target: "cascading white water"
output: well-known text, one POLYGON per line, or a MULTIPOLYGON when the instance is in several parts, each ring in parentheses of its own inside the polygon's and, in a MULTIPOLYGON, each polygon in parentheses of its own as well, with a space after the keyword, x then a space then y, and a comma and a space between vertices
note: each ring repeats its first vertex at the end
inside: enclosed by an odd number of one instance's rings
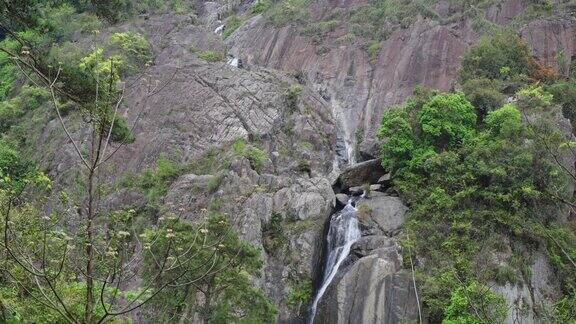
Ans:
POLYGON ((322 284, 315 297, 311 309, 309 323, 313 323, 318 303, 329 285, 335 276, 341 264, 348 255, 350 251, 352 244, 360 238, 361 234, 358 225, 358 220, 356 216, 357 209, 352 205, 352 200, 340 211, 331 217, 327 239, 327 250, 328 256, 326 261, 322 284))

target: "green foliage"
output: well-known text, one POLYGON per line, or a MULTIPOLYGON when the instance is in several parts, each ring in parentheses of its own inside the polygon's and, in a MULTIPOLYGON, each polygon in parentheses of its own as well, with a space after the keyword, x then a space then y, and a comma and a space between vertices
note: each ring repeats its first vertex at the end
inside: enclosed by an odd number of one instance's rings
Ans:
POLYGON ((48 99, 48 92, 42 88, 25 86, 22 87, 18 96, 6 101, 0 101, 0 133, 3 133, 7 131, 14 125, 16 125, 27 112, 37 109, 44 101, 48 99))
POLYGON ((494 323, 502 323, 506 317, 507 309, 504 298, 494 293, 487 287, 483 286, 476 282, 472 282, 466 286, 459 288, 453 292, 450 299, 450 303, 445 310, 445 317, 442 324, 478 324, 487 322, 494 323))
POLYGON ((436 1, 432 0, 419 0, 413 1, 391 0, 376 0, 365 5, 359 6, 352 11, 350 18, 350 28, 355 36, 362 36, 375 41, 380 41, 385 39, 395 30, 401 27, 407 27, 414 21, 419 14, 427 18, 435 18, 438 16, 431 8, 436 1))
POLYGON ((157 204, 160 198, 166 195, 170 184, 181 174, 181 168, 175 163, 169 160, 166 157, 162 156, 157 160, 155 169, 148 169, 143 173, 138 185, 143 189, 151 204, 157 204))
POLYGON ((463 84, 463 91, 466 95, 467 98, 476 109, 480 121, 489 112, 502 106, 505 102, 506 97, 500 91, 499 86, 497 81, 484 78, 477 79, 470 79, 463 84))
POLYGON ((22 157, 18 151, 0 138, 0 189, 5 189, 8 187, 19 186, 31 170, 31 164, 22 157))
POLYGON ((437 95, 432 98, 423 106, 419 117, 419 121, 425 138, 429 139, 432 143, 436 143, 443 147, 448 143, 453 145, 472 136, 476 122, 476 114, 473 106, 466 99, 462 93, 444 94, 437 95))
POLYGON ((252 14, 261 14, 265 12, 269 9, 271 5, 269 1, 267 0, 257 0, 252 4, 251 9, 252 14))
POLYGON ((511 137, 517 134, 521 129, 521 117, 520 113, 516 107, 510 104, 506 104, 506 105, 499 109, 489 112, 485 120, 486 126, 496 134, 505 137, 511 137))
POLYGON ((248 159, 252 168, 258 172, 262 171, 263 167, 264 167, 268 157, 265 151, 253 145, 249 145, 242 139, 237 139, 234 143, 232 147, 235 154, 239 156, 242 156, 248 159))
POLYGON ((245 157, 249 160, 252 168, 258 172, 262 170, 268 157, 267 156, 266 152, 261 149, 257 147, 250 147, 245 153, 245 157))
POLYGON ((287 243, 288 239, 285 233, 284 228, 282 215, 277 213, 273 213, 271 218, 269 222, 265 223, 262 229, 263 237, 263 247, 267 253, 273 255, 277 255, 280 251, 287 243))
POLYGON ((382 164, 387 169, 396 170, 401 168, 404 162, 410 160, 415 147, 415 141, 408 113, 405 109, 397 108, 393 108, 383 115, 381 125, 378 136, 385 139, 382 149, 382 164))
POLYGON ((152 54, 150 45, 146 39, 140 34, 132 32, 122 32, 113 34, 109 37, 110 47, 109 51, 120 53, 123 57, 126 64, 125 70, 132 71, 136 71, 152 63, 152 54))
POLYGON ((380 42, 376 41, 372 41, 369 45, 367 49, 369 55, 371 59, 376 59, 377 56, 380 49, 380 42))
POLYGON ((113 23, 119 21, 125 17, 127 12, 129 8, 130 2, 129 0, 99 0, 97 1, 93 1, 95 13, 99 16, 113 23))
POLYGON ((576 291, 572 291, 571 295, 567 295, 559 301, 555 303, 553 311, 554 311, 554 318, 557 323, 573 323, 576 319, 576 291))
POLYGON ((546 86, 546 91, 553 95, 553 102, 560 105, 562 108, 563 115, 571 121, 573 130, 576 130, 576 83, 572 82, 558 82, 547 87, 546 86))
POLYGON ((221 53, 216 51, 208 50, 206 51, 201 51, 197 53, 198 57, 203 60, 210 62, 215 62, 224 60, 223 59, 223 57, 221 53))
MULTIPOLYGON (((148 230, 144 236, 145 244, 151 244, 152 240, 156 239, 157 243, 151 247, 153 253, 157 254, 164 250, 168 244, 172 245, 176 251, 185 251, 189 249, 195 253, 194 258, 182 259, 184 265, 188 270, 179 282, 185 283, 206 272, 212 267, 220 270, 212 272, 202 280, 193 285, 188 285, 188 289, 194 289, 194 293, 183 295, 173 288, 169 288, 150 306, 156 311, 160 308, 169 316, 185 309, 184 305, 190 305, 205 321, 222 323, 235 322, 258 323, 273 322, 277 312, 276 308, 269 302, 260 289, 253 286, 251 276, 258 274, 263 264, 256 248, 241 240, 231 226, 230 222, 223 216, 213 213, 205 223, 194 226, 178 220, 174 217, 163 219, 156 230, 148 230), (197 294, 203 295, 202 302, 196 303, 197 294)), ((147 252, 145 260, 152 270, 154 263, 153 254, 147 252)), ((166 276, 176 276, 179 272, 168 272, 166 276)), ((154 277, 145 277, 150 281, 154 277)))
POLYGON ((231 34, 243 24, 243 22, 238 16, 234 15, 228 17, 225 22, 226 27, 222 35, 224 39, 228 38, 231 34))
POLYGON ((309 160, 303 159, 298 162, 298 171, 303 172, 309 174, 311 173, 311 164, 309 160))
POLYGON ((95 15, 85 12, 80 14, 70 3, 63 3, 52 6, 46 6, 40 7, 39 13, 37 17, 37 28, 47 35, 51 39, 57 42, 61 42, 73 40, 74 35, 83 34, 92 34, 102 29, 103 23, 95 15))
POLYGON ((127 123, 125 118, 117 115, 114 119, 114 123, 112 127, 111 134, 111 140, 115 142, 133 143, 135 141, 135 137, 132 132, 127 123))
POLYGON ((527 46, 517 37, 504 34, 495 34, 481 40, 464 59, 460 75, 466 97, 459 93, 444 94, 418 89, 404 106, 392 108, 383 115, 379 136, 384 140, 382 147, 382 164, 394 172, 394 183, 406 202, 413 208, 404 229, 405 235, 402 244, 410 248, 411 252, 427 260, 427 267, 419 272, 422 300, 432 320, 450 323, 471 323, 500 322, 506 314, 502 299, 485 287, 491 282, 517 284, 520 277, 529 277, 529 260, 523 256, 539 245, 546 244, 549 259, 560 277, 565 297, 558 302, 555 316, 565 319, 566 310, 573 295, 576 279, 569 258, 576 256, 576 239, 566 231, 559 231, 555 225, 556 219, 549 211, 559 209, 561 200, 571 199, 571 193, 566 190, 569 179, 556 160, 557 154, 564 154, 571 145, 556 124, 554 103, 563 104, 565 114, 570 115, 571 96, 569 84, 557 84, 546 88, 530 79, 535 67, 527 46), (510 248, 513 256, 497 264, 488 256, 510 248), (510 246, 491 244, 488 248, 484 243, 494 237, 509 237, 510 246), (505 97, 515 90, 516 104, 504 104, 505 97), (547 89, 561 95, 566 92, 567 98, 555 98, 547 89), (559 149, 554 154, 550 147, 559 149))
POLYGON ((298 84, 294 84, 292 85, 291 85, 286 94, 286 103, 290 110, 292 111, 296 111, 297 109, 298 104, 300 96, 303 90, 302 86, 298 84))
POLYGON ((462 61, 462 68, 460 72, 460 78, 463 83, 473 79, 484 78, 492 80, 505 80, 520 75, 525 75, 530 76, 534 71, 535 67, 530 50, 526 44, 519 36, 512 32, 508 31, 496 33, 481 38, 477 45, 474 46, 469 53, 465 55, 462 61))
POLYGON ((310 302, 313 295, 313 290, 312 281, 308 279, 302 280, 297 281, 291 285, 287 298, 287 304, 293 308, 298 308, 302 306, 302 305, 306 305, 310 302))
POLYGON ((273 7, 269 9, 267 17, 274 25, 279 26, 283 26, 289 24, 303 24, 309 21, 310 15, 308 8, 308 4, 310 3, 310 0, 284 0, 276 3, 273 7))
MULTIPOLYGON (((7 54, 3 52, 0 52, 0 101, 4 100, 13 88, 13 84, 17 78, 16 71, 16 67, 9 62, 9 59, 7 54)), ((4 46, 2 41, 0 46, 4 46)))
POLYGON ((340 23, 340 21, 336 19, 333 20, 323 21, 308 24, 303 28, 301 30, 302 33, 309 36, 315 36, 322 37, 329 32, 333 31, 340 23))

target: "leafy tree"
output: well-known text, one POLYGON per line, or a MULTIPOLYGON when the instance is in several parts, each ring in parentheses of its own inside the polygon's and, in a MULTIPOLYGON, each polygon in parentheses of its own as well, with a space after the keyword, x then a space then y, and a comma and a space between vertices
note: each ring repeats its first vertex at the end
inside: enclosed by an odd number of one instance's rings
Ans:
MULTIPOLYGON (((497 277, 498 265, 482 262, 472 257, 486 250, 484 242, 497 233, 510 236, 528 245, 547 240, 543 235, 535 233, 534 226, 542 221, 551 222, 548 210, 559 207, 560 202, 552 197, 570 198, 564 186, 568 177, 555 161, 554 155, 561 152, 550 152, 547 148, 565 145, 566 138, 561 136, 549 117, 554 108, 551 104, 551 96, 538 87, 527 87, 518 92, 518 106, 508 104, 487 113, 483 121, 477 122, 474 107, 459 93, 422 96, 420 92, 404 106, 393 108, 384 114, 379 135, 385 140, 382 149, 382 160, 385 167, 393 166, 394 184, 411 207, 411 213, 405 228, 406 235, 403 244, 411 247, 411 251, 428 260, 428 267, 421 273, 423 301, 435 320, 446 320, 476 322, 492 321, 487 313, 476 319, 452 311, 448 313, 445 307, 461 299, 464 289, 475 282, 484 284, 497 277), (522 110, 541 113, 538 123, 523 121, 522 110)), ((508 277, 514 281, 515 272, 511 272, 508 277)), ((488 298, 492 303, 497 303, 496 299, 488 298)), ((523 120, 536 120, 533 116, 523 120)))
POLYGON ((473 79, 484 78, 492 80, 502 80, 511 79, 519 75, 525 75, 529 76, 533 74, 535 67, 530 50, 524 41, 515 33, 511 31, 502 31, 481 38, 477 45, 472 48, 469 53, 465 55, 462 61, 462 67, 460 71, 460 78, 463 83, 473 79))
POLYGON ((472 79, 463 84, 463 91, 466 95, 467 98, 476 109, 480 122, 487 113, 502 106, 504 103, 506 98, 500 91, 500 86, 498 81, 484 78, 479 78, 477 79, 472 79))
POLYGON ((484 323, 486 319, 490 319, 490 322, 495 323, 503 322, 506 317, 507 311, 504 298, 494 293, 487 287, 475 282, 473 282, 466 286, 459 288, 453 292, 450 299, 450 303, 445 310, 445 318, 442 323, 445 324, 477 324, 484 323))
POLYGON ((476 114, 473 106, 466 99, 463 93, 458 93, 454 94, 440 94, 433 97, 423 106, 419 117, 419 121, 425 138, 430 140, 432 143, 436 143, 443 147, 449 144, 454 144, 471 136, 474 131, 476 123, 476 114))
MULTIPOLYGON (((226 323, 230 322, 263 323, 273 321, 277 311, 260 290, 253 285, 251 277, 258 274, 262 266, 259 251, 239 238, 229 222, 223 215, 212 214, 204 224, 200 224, 196 230, 193 226, 177 219, 168 217, 160 219, 159 229, 145 232, 145 242, 150 242, 151 238, 156 238, 160 241, 149 255, 160 253, 165 245, 172 244, 176 250, 188 249, 192 246, 199 255, 191 259, 185 258, 172 260, 173 263, 185 263, 189 271, 175 282, 174 287, 185 287, 183 295, 171 289, 164 291, 163 296, 156 301, 153 307, 165 308, 169 316, 179 316, 184 320, 191 320, 195 315, 199 315, 205 323, 226 323), (198 279, 198 273, 208 274, 198 279), (197 303, 197 294, 201 294, 200 302, 197 303), (213 262, 205 263, 205 259, 211 259, 213 262)), ((159 266, 151 256, 147 261, 148 267, 152 269, 159 266)), ((169 276, 173 274, 169 271, 165 274, 169 276)))

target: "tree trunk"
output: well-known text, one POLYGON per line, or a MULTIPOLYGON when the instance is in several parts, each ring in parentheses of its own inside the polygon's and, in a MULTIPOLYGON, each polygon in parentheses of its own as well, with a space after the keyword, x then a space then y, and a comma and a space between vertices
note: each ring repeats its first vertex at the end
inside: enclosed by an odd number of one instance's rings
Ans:
POLYGON ((94 208, 93 204, 94 196, 94 167, 89 171, 88 180, 88 203, 86 225, 86 253, 87 257, 86 268, 86 294, 85 317, 85 323, 87 324, 91 323, 94 306, 94 287, 93 272, 94 268, 93 261, 94 256, 93 237, 93 224, 94 208))

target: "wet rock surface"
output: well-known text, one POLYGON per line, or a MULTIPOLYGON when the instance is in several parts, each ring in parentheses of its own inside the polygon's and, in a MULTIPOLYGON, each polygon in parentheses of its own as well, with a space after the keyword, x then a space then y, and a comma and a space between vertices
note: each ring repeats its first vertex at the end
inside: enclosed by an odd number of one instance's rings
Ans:
POLYGON ((345 190, 354 187, 361 186, 366 184, 370 185, 375 183, 387 172, 382 168, 380 160, 375 159, 356 164, 345 169, 340 175, 336 184, 341 190, 345 190))

